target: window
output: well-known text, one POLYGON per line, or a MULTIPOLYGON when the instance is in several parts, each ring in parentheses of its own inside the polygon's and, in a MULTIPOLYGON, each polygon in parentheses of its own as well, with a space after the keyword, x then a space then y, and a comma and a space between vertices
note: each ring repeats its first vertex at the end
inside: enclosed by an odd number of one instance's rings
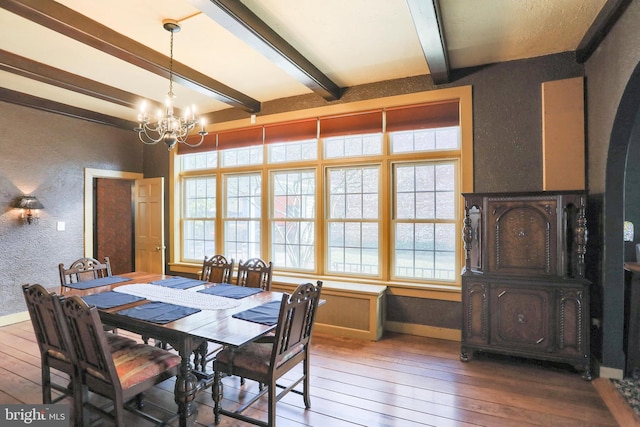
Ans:
POLYGON ((234 174, 225 176, 225 202, 224 233, 224 252, 227 256, 239 261, 261 256, 260 246, 261 242, 261 174, 234 174))
POLYGON ((427 279, 454 281, 457 273, 456 256, 456 223, 458 219, 456 215, 456 175, 456 162, 450 161, 442 162, 426 162, 403 164, 396 164, 394 168, 394 192, 395 196, 394 211, 394 273, 396 278, 427 279))
POLYGON ((263 151, 261 146, 250 146, 241 148, 222 150, 222 166, 227 167, 251 165, 260 165, 263 161, 263 151))
POLYGON ((325 152, 324 157, 328 159, 334 158, 353 157, 358 157, 381 154, 382 148, 382 134, 375 134, 373 135, 365 135, 343 136, 324 139, 325 152))
POLYGON ((285 143, 276 143, 268 145, 269 161, 271 163, 280 163, 315 160, 317 159, 317 139, 304 141, 285 143))
POLYGON ((459 286, 463 258, 461 239, 462 208, 459 194, 472 190, 471 89, 453 88, 453 93, 464 93, 464 106, 462 96, 431 103, 402 105, 393 97, 394 107, 343 113, 336 115, 301 119, 210 133, 206 149, 189 151, 185 147, 173 160, 182 190, 179 199, 185 206, 179 219, 183 225, 178 236, 180 260, 197 268, 203 256, 220 253, 237 261, 257 257, 272 261, 276 273, 301 277, 363 279, 368 283, 401 283, 413 286, 459 286), (218 196, 203 189, 217 186, 218 196), (463 127, 460 115, 464 109, 467 122, 463 127))
POLYGON ((215 228, 216 206, 216 176, 211 177, 189 177, 184 179, 184 195, 183 228, 182 232, 183 238, 183 260, 192 261, 202 261, 205 255, 211 256, 215 249, 215 228))
POLYGON ((395 154, 399 153, 418 152, 423 152, 441 150, 451 150, 459 148, 459 127, 449 127, 445 128, 428 129, 417 131, 410 131, 391 133, 391 152, 395 154))
POLYGON ((330 168, 327 173, 328 189, 328 204, 327 271, 331 273, 350 273, 378 275, 379 257, 379 231, 380 227, 379 218, 379 167, 358 167, 356 168, 330 168))
POLYGON ((271 239, 272 245, 271 256, 274 264, 286 269, 314 271, 315 265, 315 237, 316 205, 315 201, 316 193, 315 170, 301 170, 299 171, 277 171, 272 173, 272 203, 271 226, 271 239))

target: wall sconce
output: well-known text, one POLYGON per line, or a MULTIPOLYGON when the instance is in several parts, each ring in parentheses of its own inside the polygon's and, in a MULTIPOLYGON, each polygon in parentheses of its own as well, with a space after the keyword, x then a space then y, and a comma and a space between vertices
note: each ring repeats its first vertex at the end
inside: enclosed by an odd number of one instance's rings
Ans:
POLYGON ((39 219, 39 209, 44 209, 44 207, 41 203, 35 196, 29 195, 24 195, 17 198, 13 206, 16 209, 21 209, 21 217, 25 224, 37 224, 39 219))

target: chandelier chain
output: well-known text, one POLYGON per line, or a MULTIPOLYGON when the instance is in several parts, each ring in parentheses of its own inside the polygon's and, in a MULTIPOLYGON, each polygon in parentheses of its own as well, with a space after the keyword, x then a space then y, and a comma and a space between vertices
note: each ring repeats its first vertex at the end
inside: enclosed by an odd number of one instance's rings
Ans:
POLYGON ((172 99, 173 95, 173 55, 174 35, 174 31, 170 31, 170 63, 169 72, 170 70, 169 83, 169 95, 172 99))

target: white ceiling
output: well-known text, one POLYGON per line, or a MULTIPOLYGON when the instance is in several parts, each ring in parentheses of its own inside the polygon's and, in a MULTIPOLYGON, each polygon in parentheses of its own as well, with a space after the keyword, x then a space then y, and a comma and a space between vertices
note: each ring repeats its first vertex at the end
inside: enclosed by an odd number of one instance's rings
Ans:
MULTIPOLYGON (((251 11, 340 88, 430 73, 407 0, 241 0, 251 11)), ((204 13, 211 7, 209 0, 60 0, 57 2, 169 57, 170 33, 163 29, 162 20, 168 18, 179 20, 182 28, 174 37, 174 60, 261 102, 314 92, 282 68, 204 13)), ((450 67, 454 69, 575 50, 607 0, 439 0, 440 13, 450 67)), ((162 102, 168 90, 168 80, 11 12, 0 4, 1 49, 100 83, 126 91, 143 98, 162 102)), ((0 87, 134 122, 137 114, 134 108, 102 100, 20 75, 2 67, 0 71, 0 87)), ((227 109, 230 105, 175 83, 176 105, 183 108, 194 103, 200 113, 227 109)), ((44 4, 52 0, 25 0, 25 3, 44 4)))

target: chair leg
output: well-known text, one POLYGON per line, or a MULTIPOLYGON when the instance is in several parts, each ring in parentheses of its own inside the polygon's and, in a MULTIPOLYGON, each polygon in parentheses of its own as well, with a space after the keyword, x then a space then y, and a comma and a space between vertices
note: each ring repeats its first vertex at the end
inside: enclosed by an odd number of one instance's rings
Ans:
POLYGON ((142 410, 144 407, 144 393, 140 393, 135 396, 136 407, 140 410, 142 410))
POLYGON ((41 371, 42 387, 42 398, 43 404, 50 404, 52 399, 51 386, 50 369, 45 366, 45 362, 42 361, 41 371))
POLYGON ((307 408, 308 410, 311 406, 310 401, 310 361, 307 352, 307 355, 304 360, 303 367, 303 373, 304 377, 303 384, 303 397, 306 409, 307 408))
POLYGON ((84 402, 88 401, 88 387, 83 384, 77 376, 74 380, 73 385, 74 389, 73 393, 74 417, 75 421, 74 425, 77 427, 82 427, 90 425, 89 417, 84 415, 84 402))
POLYGON ((214 371, 214 380, 212 386, 212 396, 214 403, 214 422, 216 425, 220 423, 220 415, 221 403, 223 396, 223 385, 221 381, 221 375, 219 371, 214 371))
POLYGON ((275 379, 272 378, 268 386, 268 426, 271 427, 275 426, 276 416, 276 402, 277 388, 275 379))
POLYGON ((124 402, 121 396, 116 396, 113 400, 114 410, 115 414, 115 423, 116 427, 125 427, 124 417, 124 413, 125 409, 124 406, 124 402))

